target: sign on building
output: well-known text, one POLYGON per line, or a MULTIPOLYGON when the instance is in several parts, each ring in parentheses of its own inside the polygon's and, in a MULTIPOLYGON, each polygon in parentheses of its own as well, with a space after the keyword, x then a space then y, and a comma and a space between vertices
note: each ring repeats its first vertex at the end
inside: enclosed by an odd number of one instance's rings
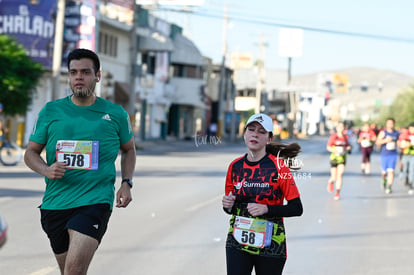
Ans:
POLYGON ((251 53, 245 53, 235 52, 231 54, 231 67, 234 69, 248 69, 253 67, 253 57, 251 53))
POLYGON ((66 0, 65 15, 64 23, 65 21, 62 55, 62 67, 66 67, 67 58, 68 54, 74 49, 79 48, 85 48, 91 50, 95 50, 95 36, 96 14, 96 0, 85 0, 81 1, 71 0, 66 0))
POLYGON ((333 83, 335 84, 336 92, 343 93, 344 93, 348 92, 349 80, 348 76, 347 74, 343 74, 337 73, 333 75, 333 83))
POLYGON ((8 35, 15 38, 19 43, 23 45, 26 50, 28 56, 30 56, 33 61, 41 63, 47 68, 51 68, 52 66, 54 35, 54 29, 56 13, 56 0, 29 1, 27 0, 2 0, 0 3, 0 34, 8 35))
MULTIPOLYGON (((0 0, 0 34, 5 34, 15 38, 26 50, 28 56, 34 61, 43 64, 47 69, 51 69, 53 64, 53 51, 55 28, 57 12, 57 0, 0 0)), ((76 48, 85 48, 95 50, 96 0, 86 0, 80 1, 70 0, 66 0, 65 11, 65 19, 64 38, 62 52, 62 66, 66 66, 66 58, 69 52, 76 48)))

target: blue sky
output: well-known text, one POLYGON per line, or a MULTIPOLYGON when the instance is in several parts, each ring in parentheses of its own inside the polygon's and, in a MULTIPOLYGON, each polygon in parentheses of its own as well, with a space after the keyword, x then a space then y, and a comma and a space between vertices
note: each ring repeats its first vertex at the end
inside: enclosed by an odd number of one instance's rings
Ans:
POLYGON ((259 55, 259 37, 263 35, 267 44, 266 51, 265 67, 283 69, 287 68, 287 59, 278 56, 278 38, 280 27, 276 24, 282 24, 335 31, 382 36, 409 41, 403 42, 344 35, 304 30, 303 45, 303 56, 293 59, 292 66, 292 75, 360 66, 387 69, 414 76, 414 0, 350 0, 346 1, 322 0, 253 0, 205 0, 203 6, 194 9, 194 14, 187 14, 163 11, 156 14, 183 27, 186 33, 195 43, 204 55, 212 58, 215 62, 220 63, 222 54, 223 12, 225 3, 227 4, 230 23, 227 29, 228 34, 227 39, 228 51, 251 52, 256 59, 259 55), (267 24, 257 24, 238 20, 244 18, 250 21, 264 20, 267 24))

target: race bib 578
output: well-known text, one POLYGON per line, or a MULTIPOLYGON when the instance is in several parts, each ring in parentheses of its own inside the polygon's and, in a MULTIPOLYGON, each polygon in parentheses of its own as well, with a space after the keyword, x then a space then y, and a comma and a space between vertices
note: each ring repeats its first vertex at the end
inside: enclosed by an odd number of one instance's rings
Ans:
POLYGON ((71 169, 96 170, 98 169, 99 151, 99 141, 70 140, 59 140, 56 145, 56 158, 58 162, 66 162, 66 168, 71 169))

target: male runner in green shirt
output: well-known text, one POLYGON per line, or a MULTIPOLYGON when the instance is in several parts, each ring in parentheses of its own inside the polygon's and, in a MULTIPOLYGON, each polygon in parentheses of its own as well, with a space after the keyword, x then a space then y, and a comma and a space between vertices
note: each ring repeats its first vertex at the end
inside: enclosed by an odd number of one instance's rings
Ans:
POLYGON ((132 199, 131 193, 132 179, 135 170, 136 154, 133 134, 128 115, 122 107, 96 96, 95 87, 101 76, 99 57, 93 52, 85 49, 76 49, 68 55, 69 84, 72 92, 70 96, 47 103, 40 112, 36 123, 33 129, 24 159, 27 166, 45 177, 46 188, 40 209, 42 227, 48 237, 62 274, 86 274, 93 256, 106 230, 113 206, 116 175, 115 163, 119 150, 121 151, 121 163, 122 183, 116 195, 116 207, 126 207, 132 199), (40 156, 42 149, 46 149, 46 161, 40 156))

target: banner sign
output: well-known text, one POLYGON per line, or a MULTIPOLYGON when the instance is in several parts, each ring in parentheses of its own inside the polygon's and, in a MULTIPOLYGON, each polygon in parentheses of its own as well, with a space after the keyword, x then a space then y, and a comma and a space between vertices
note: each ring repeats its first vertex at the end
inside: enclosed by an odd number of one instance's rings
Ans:
POLYGON ((19 43, 23 45, 26 50, 27 54, 31 57, 33 61, 41 63, 48 68, 52 67, 53 48, 54 38, 54 29, 56 13, 56 0, 0 0, 0 34, 8 35, 15 38, 19 43))
MULTIPOLYGON (((47 69, 51 69, 53 64, 53 52, 54 38, 57 10, 57 0, 0 0, 0 34, 5 34, 15 38, 25 48, 28 55, 34 61, 43 64, 47 69)), ((65 10, 64 29, 64 35, 62 53, 62 67, 66 68, 66 58, 70 51, 76 48, 86 48, 91 50, 95 50, 96 1, 97 0, 66 0, 65 10)))
POLYGON ((95 36, 96 14, 96 0, 86 0, 80 1, 70 0, 66 0, 65 13, 64 23, 65 22, 62 56, 62 68, 66 68, 67 58, 68 54, 74 49, 79 48, 83 48, 95 51, 95 36))

